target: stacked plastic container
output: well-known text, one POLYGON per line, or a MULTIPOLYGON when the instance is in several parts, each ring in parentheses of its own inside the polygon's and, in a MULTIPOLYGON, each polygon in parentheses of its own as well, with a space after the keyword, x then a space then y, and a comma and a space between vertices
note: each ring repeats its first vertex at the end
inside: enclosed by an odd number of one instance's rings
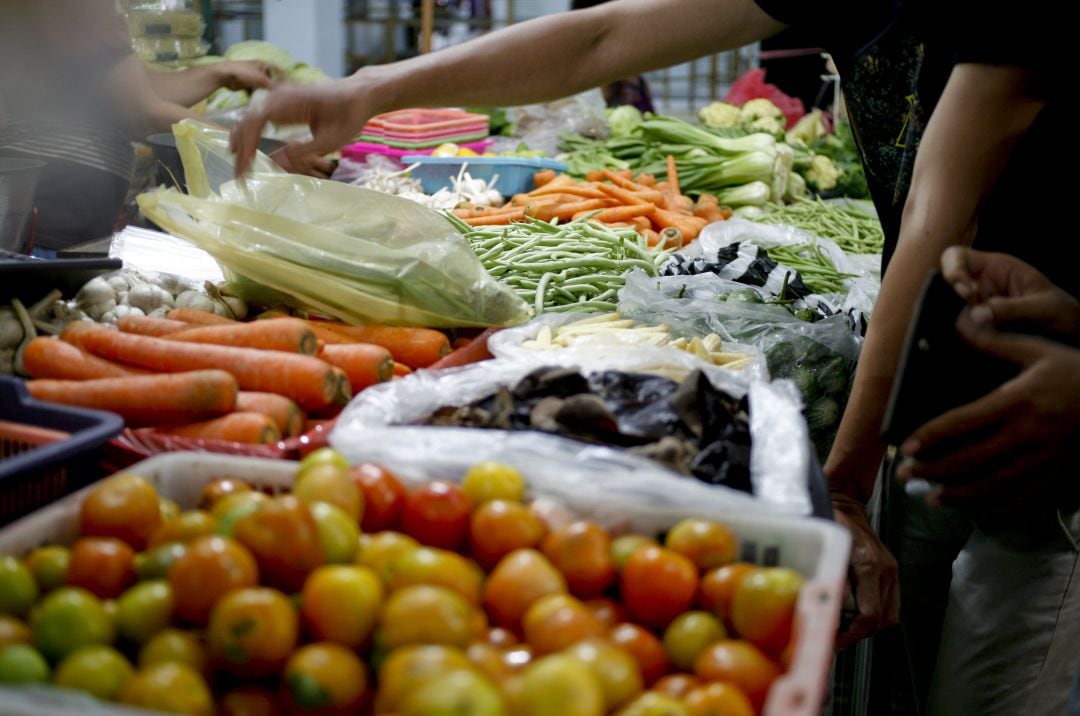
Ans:
POLYGON ((343 157, 360 158, 368 154, 381 154, 397 158, 407 155, 427 154, 440 145, 451 143, 482 153, 489 145, 489 119, 486 115, 471 113, 456 109, 406 109, 375 116, 365 125, 358 142, 343 148, 343 157))
POLYGON ((207 54, 209 48, 202 38, 204 27, 201 15, 192 7, 190 2, 182 0, 136 0, 125 9, 135 53, 146 63, 179 67, 195 63, 207 54))

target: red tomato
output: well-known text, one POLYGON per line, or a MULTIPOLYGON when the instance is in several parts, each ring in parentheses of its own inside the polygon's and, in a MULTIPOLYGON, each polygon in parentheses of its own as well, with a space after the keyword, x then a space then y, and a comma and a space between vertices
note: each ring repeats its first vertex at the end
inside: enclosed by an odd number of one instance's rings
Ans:
POLYGON ((76 541, 70 552, 70 560, 66 580, 68 585, 83 588, 103 599, 110 599, 118 596, 135 581, 134 558, 134 550, 125 542, 115 538, 84 537, 76 541))
POLYGON ((245 587, 254 587, 258 582, 258 571, 255 560, 247 548, 232 539, 217 536, 200 538, 192 542, 182 556, 175 561, 168 574, 168 579, 173 590, 176 615, 182 619, 195 624, 205 624, 215 603, 228 592, 245 587))
POLYGON ((403 531, 424 544, 449 550, 459 550, 464 543, 469 527, 469 502, 460 488, 452 483, 441 481, 433 481, 407 495, 403 518, 403 531))
POLYGON ((780 674, 780 668, 754 645, 742 640, 722 640, 709 647, 699 655, 695 663, 695 674, 702 680, 708 682, 727 682, 739 687, 750 699, 756 711, 760 712, 773 682, 780 674))
POLYGON ((681 673, 667 675, 661 678, 652 686, 652 690, 677 699, 682 699, 689 693, 702 684, 696 678, 690 675, 681 673))
POLYGON ((697 592, 698 574, 694 564, 684 556, 665 548, 654 546, 647 546, 638 549, 631 555, 621 576, 621 593, 627 609, 636 621, 653 628, 663 628, 673 619, 690 608, 697 592))
POLYGON ((701 608, 710 611, 726 621, 730 626, 730 608, 733 595, 737 586, 745 576, 756 569, 754 565, 746 563, 735 563, 712 569, 702 576, 700 583, 698 600, 701 608))
POLYGON ((576 521, 565 527, 552 532, 543 540, 542 549, 545 554, 566 578, 569 590, 576 595, 584 598, 600 595, 614 580, 616 575, 615 564, 610 552, 610 538, 606 531, 594 523, 587 521, 576 521))
POLYGON ((489 576, 483 587, 483 604, 488 613, 499 626, 514 630, 519 629, 522 618, 533 603, 545 595, 566 592, 565 579, 540 552, 530 549, 520 549, 503 558, 489 576))
POLYGON ((490 569, 504 556, 517 549, 534 547, 539 544, 544 535, 545 529, 538 517, 527 507, 520 503, 503 500, 492 500, 483 503, 476 508, 471 517, 470 524, 470 538, 473 554, 478 563, 486 569, 490 569))
POLYGON ((654 634, 639 625, 627 623, 616 625, 609 635, 609 639, 617 646, 625 650, 635 659, 641 671, 644 683, 648 686, 655 682, 667 673, 669 666, 666 653, 662 643, 654 634))
POLYGON ((613 599, 601 597, 585 601, 585 604, 601 624, 608 630, 612 629, 616 624, 627 621, 629 617, 624 607, 613 599))
POLYGON ((144 548, 149 537, 162 521, 159 497, 152 485, 142 477, 121 473, 97 483, 83 501, 80 510, 80 520, 81 534, 88 536, 115 537, 124 541, 136 549, 144 548))
POLYGON ((526 612, 523 618, 523 632, 526 642, 532 646, 535 654, 542 655, 555 652, 588 638, 604 636, 607 631, 584 604, 572 596, 557 593, 546 595, 535 601, 526 612))
POLYGON ((363 493, 365 507, 361 523, 361 529, 368 534, 397 528, 407 497, 407 491, 400 481, 388 470, 372 463, 365 463, 352 468, 348 472, 354 483, 363 493))
POLYGON ((307 504, 290 495, 282 495, 259 503, 253 512, 241 518, 236 524, 234 532, 236 539, 250 550, 258 563, 259 573, 268 584, 289 593, 299 591, 309 573, 324 563, 324 553, 316 522, 307 504))

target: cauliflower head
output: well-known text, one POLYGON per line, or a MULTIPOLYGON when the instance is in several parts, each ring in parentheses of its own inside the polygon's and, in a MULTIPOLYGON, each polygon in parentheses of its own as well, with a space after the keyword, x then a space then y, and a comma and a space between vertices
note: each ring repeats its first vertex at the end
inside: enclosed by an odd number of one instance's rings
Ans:
POLYGON ((751 123, 758 119, 767 118, 773 118, 786 127, 786 121, 783 112, 774 104, 770 100, 763 98, 757 98, 750 100, 743 104, 740 110, 740 118, 743 123, 751 123))
POLYGON ((700 109, 698 115, 701 122, 707 126, 716 129, 731 128, 739 126, 742 122, 740 109, 732 104, 716 101, 700 109))
POLYGON ((810 165, 805 174, 805 178, 808 185, 818 191, 828 191, 836 187, 843 173, 830 158, 822 155, 815 155, 811 161, 810 165))

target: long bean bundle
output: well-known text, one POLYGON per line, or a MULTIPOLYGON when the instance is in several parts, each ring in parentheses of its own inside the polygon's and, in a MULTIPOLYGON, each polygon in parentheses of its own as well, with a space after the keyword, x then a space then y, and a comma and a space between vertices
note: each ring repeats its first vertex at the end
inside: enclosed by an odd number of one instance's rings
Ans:
POLYGON ((671 252, 648 248, 645 239, 632 229, 613 229, 591 221, 580 220, 560 225, 533 219, 504 226, 471 227, 452 215, 450 219, 460 229, 473 248, 482 264, 492 276, 532 304, 537 315, 547 312, 612 311, 616 309, 619 290, 624 286, 626 273, 639 267, 651 276, 657 275, 657 267, 666 260, 671 252))
POLYGON ((833 262, 815 242, 797 245, 768 248, 768 254, 771 259, 798 272, 806 286, 816 293, 841 293, 847 291, 843 281, 854 276, 839 271, 833 262))
POLYGON ((770 211, 753 220, 763 223, 789 225, 831 240, 838 244, 843 251, 852 254, 879 254, 883 251, 884 239, 882 227, 878 219, 854 207, 824 202, 819 198, 815 200, 803 200, 784 206, 771 206, 770 211))

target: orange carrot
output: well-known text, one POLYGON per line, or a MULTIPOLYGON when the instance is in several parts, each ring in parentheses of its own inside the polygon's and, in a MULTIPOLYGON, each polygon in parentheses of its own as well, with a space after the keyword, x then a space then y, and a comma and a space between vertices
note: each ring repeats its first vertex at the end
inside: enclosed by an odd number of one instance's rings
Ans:
POLYGON ((486 226, 506 224, 510 223, 511 221, 524 219, 525 215, 525 209, 519 208, 509 212, 501 213, 480 217, 472 217, 462 220, 471 226, 486 226))
POLYGON ((667 172, 668 181, 671 186, 673 193, 678 195, 682 194, 679 181, 677 166, 674 156, 669 154, 666 158, 667 172))
POLYGON ((689 242, 696 238, 706 224, 705 220, 697 217, 685 215, 667 210, 657 209, 653 217, 654 224, 662 228, 675 228, 682 232, 684 243, 689 242))
POLYGON ((62 338, 93 354, 112 360, 122 360, 127 363, 159 372, 180 372, 204 369, 222 369, 232 374, 243 390, 278 393, 293 399, 305 410, 322 409, 339 399, 339 380, 330 365, 312 356, 209 344, 197 344, 123 333, 85 324, 74 323, 65 328, 62 338))
POLYGON ((193 327, 167 336, 168 340, 282 351, 312 355, 316 354, 318 340, 315 334, 304 321, 292 318, 277 318, 248 323, 236 323, 225 325, 193 327))
POLYGON ((409 374, 414 371, 405 364, 394 361, 394 366, 394 371, 393 369, 394 376, 404 376, 409 374))
POLYGON ((595 216, 593 220, 608 223, 628 221, 638 217, 648 216, 652 214, 657 210, 655 206, 651 204, 634 204, 630 205, 610 208, 605 209, 595 216))
POLYGON ((648 217, 649 216, 640 216, 632 219, 630 223, 639 233, 652 229, 652 223, 648 217))
POLYGON ((639 232, 647 240, 647 245, 651 248, 659 244, 660 238, 660 234, 652 229, 647 229, 639 232))
POLYGON ((117 318, 116 325, 122 332, 159 337, 192 328, 194 324, 170 319, 146 316, 133 316, 129 315, 117 318))
POLYGON ((600 182, 604 180, 603 170, 596 169, 587 171, 585 177, 587 182, 600 182))
POLYGON ((646 173, 642 173, 637 176, 635 180, 637 183, 647 187, 654 187, 656 183, 656 179, 654 175, 646 173))
MULTIPOLYGON (((334 325, 332 322, 311 320, 305 320, 304 322, 307 326, 315 335, 319 341, 326 345, 355 343, 356 341, 351 339, 331 330, 326 326, 334 325)), ((258 320, 285 318, 289 317, 288 314, 274 311, 268 311, 258 315, 258 320)))
POLYGON ((39 337, 29 342, 24 350, 23 357, 24 368, 31 377, 39 379, 72 380, 90 380, 106 378, 114 378, 146 374, 146 372, 136 368, 127 367, 98 357, 85 352, 73 345, 53 338, 39 337))
POLYGON ((217 419, 169 428, 158 432, 182 437, 254 444, 275 443, 281 439, 281 434, 273 419, 260 413, 248 412, 236 412, 217 419))
POLYGON ((282 435, 286 437, 291 437, 301 434, 304 424, 305 416, 294 401, 278 394, 261 392, 242 391, 237 396, 235 411, 240 412, 250 412, 263 414, 271 418, 282 435))
POLYGON ((606 199, 607 197, 602 191, 588 187, 582 186, 576 187, 563 187, 545 188, 539 189, 531 193, 530 196, 536 197, 548 195, 556 195, 560 194, 593 199, 606 199))
POLYGON ((561 220, 571 220, 575 213, 604 209, 606 205, 602 200, 591 199, 577 202, 550 205, 532 206, 525 210, 527 214, 540 220, 549 222, 557 218, 561 220))
POLYGON ((446 335, 436 330, 423 328, 393 327, 377 325, 348 326, 337 324, 327 324, 328 328, 358 342, 370 343, 384 347, 390 352, 394 359, 414 369, 427 367, 451 351, 446 335))
POLYGON ((223 325, 236 323, 236 321, 205 310, 186 307, 173 308, 168 312, 167 316, 170 320, 181 321, 187 323, 199 325, 223 325))
POLYGON ((389 380, 394 375, 394 361, 389 351, 384 347, 367 343, 356 343, 349 345, 326 345, 320 357, 324 360, 343 370, 348 377, 349 383, 354 394, 372 385, 389 380))
POLYGON ((487 329, 474 339, 467 345, 459 348, 428 367, 432 370, 463 366, 489 359, 493 357, 488 348, 488 339, 500 329, 487 329))
POLYGON ((534 182, 537 188, 549 183, 556 178, 556 172, 551 169, 543 169, 536 172, 533 176, 534 182))
MULTIPOLYGON (((28 391, 36 399, 120 413, 129 425, 155 425, 198 420, 225 414, 233 410, 236 402, 237 382, 230 374, 219 370, 202 370, 168 375, 141 375, 80 381, 58 380, 33 380, 26 383, 28 391)), ((112 331, 103 330, 95 332, 123 335, 112 331)))
POLYGON ((637 193, 646 192, 651 192, 652 189, 636 182, 631 179, 628 171, 624 172, 623 171, 615 172, 608 170, 604 170, 604 177, 613 184, 629 191, 637 193))
POLYGON ((609 184, 605 184, 601 186, 603 192, 617 199, 625 205, 648 204, 656 204, 664 198, 660 193, 653 190, 637 193, 619 186, 609 184))

